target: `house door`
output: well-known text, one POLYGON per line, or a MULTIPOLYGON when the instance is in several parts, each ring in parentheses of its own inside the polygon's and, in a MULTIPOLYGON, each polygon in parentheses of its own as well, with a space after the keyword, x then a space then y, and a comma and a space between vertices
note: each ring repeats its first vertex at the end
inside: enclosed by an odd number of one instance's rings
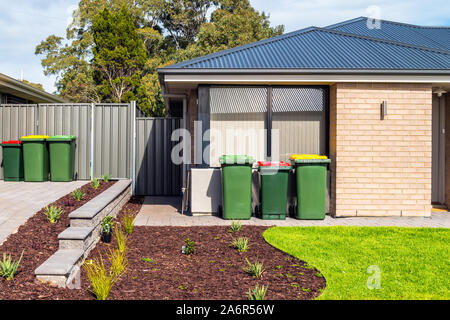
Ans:
POLYGON ((437 97, 437 95, 433 95, 432 110, 432 203, 445 204, 445 96, 437 97))

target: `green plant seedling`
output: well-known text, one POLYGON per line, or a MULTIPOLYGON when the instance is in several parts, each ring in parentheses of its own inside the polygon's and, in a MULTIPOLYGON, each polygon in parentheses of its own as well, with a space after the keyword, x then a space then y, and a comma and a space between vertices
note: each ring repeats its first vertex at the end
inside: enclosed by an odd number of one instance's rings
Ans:
POLYGON ((260 286, 257 284, 253 289, 249 289, 248 295, 248 299, 251 300, 264 300, 267 290, 268 287, 263 286, 265 285, 260 286))
POLYGON ((134 229, 134 223, 135 217, 131 214, 129 210, 122 216, 122 224, 124 229, 127 234, 132 234, 132 233, 134 229))
POLYGON ((153 263, 154 261, 152 259, 145 257, 144 256, 141 260, 145 262, 153 263))
POLYGON ((102 176, 102 180, 105 182, 109 182, 109 181, 111 178, 109 174, 105 174, 102 176))
POLYGON ((265 270, 262 263, 258 262, 258 260, 255 261, 255 263, 251 263, 246 257, 246 261, 248 266, 246 267, 244 267, 244 271, 249 274, 256 278, 260 279, 262 275, 265 270))
POLYGON ((185 240, 185 244, 186 245, 182 246, 182 253, 188 255, 195 253, 195 242, 188 238, 186 239, 185 240))
POLYGON ((98 189, 100 185, 100 181, 96 178, 94 178, 91 183, 92 188, 94 189, 98 189))
POLYGON ((0 276, 6 278, 6 280, 12 280, 19 266, 22 259, 24 250, 23 249, 20 257, 18 261, 12 261, 11 254, 6 259, 6 253, 3 253, 3 261, 0 261, 0 276))
POLYGON ((49 207, 47 205, 44 209, 44 213, 46 216, 49 222, 53 224, 54 223, 58 222, 63 212, 64 212, 62 208, 53 205, 49 207))
POLYGON ((90 281, 90 287, 89 291, 93 293, 96 296, 97 300, 106 300, 109 295, 111 288, 115 281, 115 277, 109 272, 105 266, 100 255, 99 260, 92 260, 86 261, 83 265, 83 267, 86 272, 87 276, 90 281))
POLYGON ((78 188, 79 189, 75 189, 71 194, 74 199, 78 201, 81 201, 85 194, 82 190, 78 188))
POLYGON ((127 237, 125 233, 123 232, 121 228, 117 227, 114 228, 116 241, 118 250, 122 253, 126 251, 127 237))
POLYGON ((247 252, 249 248, 248 241, 249 239, 245 237, 240 237, 237 239, 233 239, 231 244, 231 248, 232 247, 238 250, 238 252, 247 252))
POLYGON ((242 223, 241 222, 237 220, 233 220, 231 223, 230 227, 229 232, 238 232, 240 231, 242 227, 242 223))

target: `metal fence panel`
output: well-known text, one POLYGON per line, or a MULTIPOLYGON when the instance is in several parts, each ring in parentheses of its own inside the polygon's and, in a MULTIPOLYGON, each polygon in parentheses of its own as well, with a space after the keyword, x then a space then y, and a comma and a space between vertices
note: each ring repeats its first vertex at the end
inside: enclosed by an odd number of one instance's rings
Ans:
POLYGON ((171 159, 171 155, 172 149, 178 142, 171 141, 171 135, 174 130, 181 128, 181 119, 177 118, 137 118, 136 123, 136 184, 135 195, 179 196, 181 192, 181 172, 182 166, 174 164, 171 159))
POLYGON ((91 104, 39 104, 39 134, 46 135, 76 135, 75 164, 75 178, 82 180, 90 180, 90 136, 91 124, 90 120, 91 116, 91 104))
MULTIPOLYGON (((33 104, 28 104, 24 105, 18 104, 13 104, 11 105, 0 105, 0 141, 11 140, 16 140, 21 138, 21 136, 26 135, 36 134, 37 130, 36 122, 37 114, 37 105, 33 104)), ((3 179, 3 170, 0 170, 0 179, 3 179)), ((2 165, 2 152, 0 152, 0 162, 2 165)))
POLYGON ((108 174, 113 178, 131 178, 132 148, 132 117, 131 106, 128 104, 96 104, 94 110, 94 176, 100 177, 104 174, 108 174))

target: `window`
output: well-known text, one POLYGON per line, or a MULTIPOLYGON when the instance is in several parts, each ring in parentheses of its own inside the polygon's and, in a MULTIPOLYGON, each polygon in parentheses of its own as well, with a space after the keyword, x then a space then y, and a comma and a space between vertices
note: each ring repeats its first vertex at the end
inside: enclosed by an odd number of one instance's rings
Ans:
POLYGON ((326 154, 326 140, 327 132, 325 124, 327 91, 325 87, 312 86, 298 87, 280 87, 210 86, 209 91, 209 121, 210 134, 209 153, 210 167, 220 167, 219 157, 224 154, 247 154, 252 156, 257 160, 268 159, 270 154, 272 160, 287 161, 292 153, 326 154), (271 143, 267 145, 269 137, 271 143))

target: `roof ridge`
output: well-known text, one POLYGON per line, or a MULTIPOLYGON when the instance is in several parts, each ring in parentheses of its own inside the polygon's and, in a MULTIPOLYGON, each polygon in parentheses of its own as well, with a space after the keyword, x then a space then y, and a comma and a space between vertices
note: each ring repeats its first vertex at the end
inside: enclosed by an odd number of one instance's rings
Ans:
MULTIPOLYGON (((422 29, 450 29, 450 26, 427 26, 411 24, 400 22, 390 20, 380 19, 376 19, 382 21, 381 22, 400 25, 405 26, 422 29)), ((357 22, 366 19, 374 19, 376 18, 372 18, 364 16, 360 16, 360 17, 341 22, 323 27, 327 29, 334 28, 345 25, 357 22)))
POLYGON ((298 35, 312 31, 317 27, 311 26, 309 27, 293 31, 276 36, 253 42, 239 46, 223 50, 213 53, 174 64, 165 67, 163 68, 183 67, 184 65, 191 64, 196 62, 210 59, 219 56, 224 56, 232 53, 241 51, 257 46, 259 46, 278 41, 298 35))
POLYGON ((344 36, 359 38, 372 41, 382 42, 399 46, 409 47, 412 48, 417 49, 450 55, 450 50, 441 49, 433 48, 422 46, 420 46, 408 43, 391 40, 380 38, 371 37, 363 35, 346 32, 332 29, 322 28, 316 27, 315 30, 343 35, 344 36))

